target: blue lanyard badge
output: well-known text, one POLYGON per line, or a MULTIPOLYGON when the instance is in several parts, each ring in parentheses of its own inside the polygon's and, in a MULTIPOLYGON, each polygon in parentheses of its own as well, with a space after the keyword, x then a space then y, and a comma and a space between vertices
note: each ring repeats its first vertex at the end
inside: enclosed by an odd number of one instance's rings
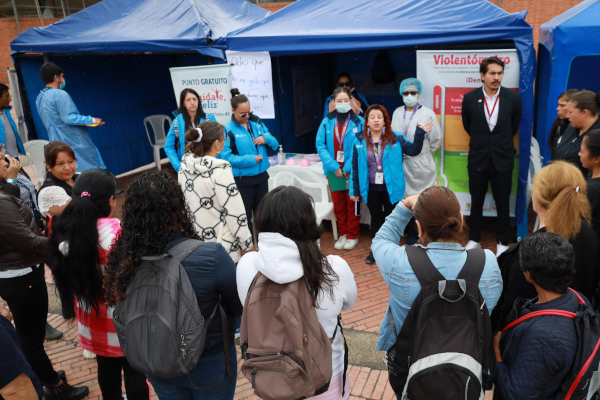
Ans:
POLYGON ((337 139, 340 144, 340 147, 343 149, 344 140, 346 135, 346 133, 350 120, 350 116, 349 114, 343 126, 341 133, 341 135, 339 131, 339 122, 336 118, 335 131, 335 135, 337 139))
POLYGON ((255 136, 254 136, 252 128, 250 123, 248 120, 247 125, 248 131, 252 138, 252 142, 253 141, 255 140, 255 136))
POLYGON ((374 154, 377 166, 377 170, 380 171, 382 170, 382 158, 384 149, 381 145, 383 141, 381 137, 380 140, 377 146, 375 144, 373 140, 371 135, 369 133, 369 137, 371 141, 373 150, 373 154, 374 154))
POLYGON ((409 123, 405 125, 404 124, 406 116, 406 105, 405 107, 403 117, 403 124, 404 128, 403 128, 402 132, 405 137, 407 136, 408 128, 413 118, 418 110, 420 106, 417 102, 417 104, 416 107, 411 116, 409 120, 409 123))

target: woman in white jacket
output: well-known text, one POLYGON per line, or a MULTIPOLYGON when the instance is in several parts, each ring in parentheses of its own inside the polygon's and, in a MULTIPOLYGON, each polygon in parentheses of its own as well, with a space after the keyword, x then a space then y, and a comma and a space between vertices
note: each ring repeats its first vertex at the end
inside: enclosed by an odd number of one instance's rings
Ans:
MULTIPOLYGON (((353 274, 349 266, 341 257, 334 255, 326 256, 320 251, 317 242, 323 232, 317 224, 311 198, 299 189, 291 186, 280 186, 268 193, 263 199, 255 215, 254 229, 257 235, 258 251, 245 254, 238 264, 236 276, 238 293, 241 303, 245 304, 246 296, 254 277, 259 271, 272 281, 282 284, 293 282, 305 276, 315 300, 317 318, 329 337, 333 337, 337 326, 338 316, 341 312, 350 310, 356 301, 357 289, 353 274)), ((349 379, 345 380, 344 396, 342 396, 344 364, 344 351, 342 335, 338 331, 332 344, 332 377, 328 391, 311 399, 349 399, 349 379)))
POLYGON ((178 181, 183 190, 186 201, 193 214, 196 228, 199 235, 203 241, 216 242, 222 244, 236 264, 240 259, 242 252, 252 248, 252 235, 248 228, 248 220, 241 195, 234 180, 231 164, 227 161, 215 157, 223 150, 224 140, 224 133, 223 126, 217 122, 207 121, 200 124, 198 128, 188 130, 184 136, 187 143, 186 152, 181 161, 181 167, 178 174, 178 181))

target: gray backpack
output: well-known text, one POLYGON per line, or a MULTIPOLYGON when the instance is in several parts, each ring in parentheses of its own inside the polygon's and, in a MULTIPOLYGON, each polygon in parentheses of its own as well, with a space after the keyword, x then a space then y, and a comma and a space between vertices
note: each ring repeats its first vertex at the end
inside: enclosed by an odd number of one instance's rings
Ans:
POLYGON ((188 373, 195 368, 204 349, 207 328, 219 307, 222 319, 226 317, 219 301, 208 320, 204 319, 200 311, 195 293, 188 277, 181 263, 187 256, 204 243, 198 240, 188 239, 175 246, 166 254, 159 256, 145 256, 126 292, 126 298, 115 306, 113 318, 115 327, 123 354, 134 369, 162 378, 174 378, 188 373))

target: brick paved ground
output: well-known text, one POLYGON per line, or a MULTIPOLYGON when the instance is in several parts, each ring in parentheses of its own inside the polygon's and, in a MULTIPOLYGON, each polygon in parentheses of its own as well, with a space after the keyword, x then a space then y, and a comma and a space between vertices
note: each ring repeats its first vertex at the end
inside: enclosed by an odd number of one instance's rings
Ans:
MULTIPOLYGON (((338 254, 348 262, 354 274, 358 289, 358 298, 353 310, 343 313, 344 327, 355 330, 376 333, 385 312, 389 291, 380 275, 376 265, 367 265, 364 261, 369 252, 370 236, 366 226, 361 226, 361 233, 358 246, 353 251, 335 250, 333 246, 334 242, 331 230, 327 230, 321 240, 321 247, 325 254, 338 254)), ((77 343, 76 324, 72 321, 65 321, 60 315, 49 315, 49 324, 66 333, 61 340, 44 343, 47 351, 56 368, 65 370, 70 383, 88 385, 90 389, 89 399, 100 400, 101 396, 96 378, 97 370, 96 360, 84 360, 82 350, 77 343)), ((388 383, 387 372, 358 365, 350 365, 349 370, 349 378, 351 390, 351 399, 393 399, 394 395, 388 383)), ((246 379, 239 374, 235 399, 257 399, 246 379)), ((494 230, 493 219, 486 219, 482 243, 483 247, 495 250, 494 230)), ((138 174, 134 174, 119 179, 119 189, 126 190, 128 184, 138 174)), ((118 217, 120 210, 125 194, 117 196, 118 217)), ((46 278, 48 283, 52 283, 52 276, 47 269, 46 278)), ((238 348, 238 371, 241 362, 238 348)))

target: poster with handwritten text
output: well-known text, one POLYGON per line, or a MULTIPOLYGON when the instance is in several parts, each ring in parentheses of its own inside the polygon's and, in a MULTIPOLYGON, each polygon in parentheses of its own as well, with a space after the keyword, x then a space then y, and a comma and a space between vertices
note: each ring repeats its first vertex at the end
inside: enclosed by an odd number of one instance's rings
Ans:
POLYGON ((251 108, 257 116, 263 119, 275 119, 271 60, 269 52, 248 52, 226 51, 227 62, 232 65, 232 88, 238 88, 241 93, 246 95, 250 101, 251 108))

